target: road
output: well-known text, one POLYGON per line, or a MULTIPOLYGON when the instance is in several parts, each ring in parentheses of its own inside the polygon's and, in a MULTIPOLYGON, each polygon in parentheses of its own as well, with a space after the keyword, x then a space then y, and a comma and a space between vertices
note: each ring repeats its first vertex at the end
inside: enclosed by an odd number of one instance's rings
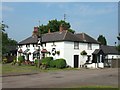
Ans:
POLYGON ((102 86, 100 85, 105 86, 109 86, 118 87, 118 69, 116 68, 107 68, 105 69, 83 69, 77 70, 61 71, 41 72, 37 74, 29 75, 13 76, 3 77, 2 80, 2 87, 5 88, 71 88, 83 86, 102 86))

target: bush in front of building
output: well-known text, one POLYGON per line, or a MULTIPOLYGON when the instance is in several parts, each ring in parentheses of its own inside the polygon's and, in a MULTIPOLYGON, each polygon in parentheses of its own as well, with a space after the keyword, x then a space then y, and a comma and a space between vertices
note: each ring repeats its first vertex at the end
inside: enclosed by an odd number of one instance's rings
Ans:
POLYGON ((37 68, 38 64, 39 61, 39 67, 41 64, 41 60, 37 59, 34 60, 34 64, 37 68))
POLYGON ((45 58, 41 60, 42 64, 42 65, 46 65, 46 67, 50 67, 50 63, 53 59, 53 57, 45 57, 45 58))
POLYGON ((57 59, 50 62, 50 67, 55 68, 60 68, 58 69, 66 68, 67 62, 66 64, 66 60, 61 58, 62 59, 57 59))
POLYGON ((2 62, 3 64, 7 63, 7 58, 5 57, 3 57, 2 62))
POLYGON ((66 67, 67 63, 66 65, 66 60, 64 59, 56 59, 55 64, 56 62, 56 68, 57 68, 61 69, 66 67))
POLYGON ((18 59, 18 65, 20 66, 23 61, 24 63, 24 56, 19 56, 18 59))
POLYGON ((54 60, 50 61, 50 66, 51 68, 55 68, 56 66, 56 62, 57 61, 54 60))

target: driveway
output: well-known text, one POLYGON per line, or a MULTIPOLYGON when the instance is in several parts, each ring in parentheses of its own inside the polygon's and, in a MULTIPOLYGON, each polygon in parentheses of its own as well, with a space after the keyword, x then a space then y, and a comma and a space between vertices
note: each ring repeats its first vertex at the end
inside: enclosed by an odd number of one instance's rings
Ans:
POLYGON ((2 78, 2 82, 3 88, 67 88, 67 87, 71 88, 83 86, 99 86, 97 85, 102 86, 100 85, 105 86, 109 86, 118 87, 118 69, 116 68, 107 68, 105 69, 83 69, 77 70, 61 71, 41 72, 37 74, 29 75, 14 76, 4 77, 2 78))

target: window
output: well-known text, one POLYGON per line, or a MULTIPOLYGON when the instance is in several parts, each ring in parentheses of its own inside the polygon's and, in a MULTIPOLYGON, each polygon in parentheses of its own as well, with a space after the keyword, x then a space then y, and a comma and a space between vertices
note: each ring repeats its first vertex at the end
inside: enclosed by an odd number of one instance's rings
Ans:
POLYGON ((33 44, 33 47, 35 47, 35 44, 33 44))
POLYGON ((27 44, 26 46, 27 48, 30 47, 30 44, 27 44))
POLYGON ((52 43, 54 44, 50 46, 56 46, 55 43, 55 42, 52 43))
POLYGON ((37 44, 33 44, 33 47, 37 47, 37 44))
POLYGON ((88 43, 88 50, 92 50, 92 44, 90 43, 88 43))
POLYGON ((79 49, 79 42, 74 42, 74 49, 79 49))
POLYGON ((42 46, 46 47, 46 43, 45 42, 41 44, 44 45, 42 46))
POLYGON ((22 45, 19 45, 19 48, 22 48, 22 45))

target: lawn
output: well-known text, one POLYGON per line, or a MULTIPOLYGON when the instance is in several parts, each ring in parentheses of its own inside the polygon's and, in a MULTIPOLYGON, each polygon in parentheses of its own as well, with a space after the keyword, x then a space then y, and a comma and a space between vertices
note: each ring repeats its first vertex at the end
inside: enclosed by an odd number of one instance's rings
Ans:
POLYGON ((11 63, 7 64, 0 65, 2 66, 2 74, 4 75, 13 74, 17 74, 30 73, 34 73, 47 72, 52 72, 50 71, 54 72, 52 71, 57 71, 60 70, 58 71, 63 70, 79 70, 81 69, 69 68, 62 69, 52 68, 47 68, 46 70, 42 70, 39 68, 35 66, 25 65, 17 66, 19 65, 11 65, 11 63))

